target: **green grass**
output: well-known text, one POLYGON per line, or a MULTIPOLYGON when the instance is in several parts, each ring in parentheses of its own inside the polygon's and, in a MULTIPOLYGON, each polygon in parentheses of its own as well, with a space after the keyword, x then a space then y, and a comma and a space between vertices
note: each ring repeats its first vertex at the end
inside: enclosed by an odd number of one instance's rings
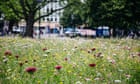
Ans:
POLYGON ((50 38, 42 40, 40 40, 25 38, 24 39, 19 37, 13 38, 5 37, 7 38, 0 38, 0 84, 116 84, 140 84, 140 56, 138 55, 140 52, 140 40, 124 39, 82 39, 78 38, 74 39, 64 38, 59 38, 53 39, 55 38, 50 38), (37 70, 32 74, 28 73, 25 69, 32 66, 36 67, 37 70), (7 55, 3 54, 8 50, 13 54, 11 55, 7 55), (59 65, 63 67, 59 70, 58 71, 55 67, 59 65), (94 64, 97 66, 90 67, 89 64, 94 64), (90 50, 93 48, 97 49, 94 51, 90 50), (18 59, 14 56, 19 55, 18 59), (47 50, 43 51, 44 48, 47 48, 47 50), (23 64, 22 66, 19 64, 23 64))

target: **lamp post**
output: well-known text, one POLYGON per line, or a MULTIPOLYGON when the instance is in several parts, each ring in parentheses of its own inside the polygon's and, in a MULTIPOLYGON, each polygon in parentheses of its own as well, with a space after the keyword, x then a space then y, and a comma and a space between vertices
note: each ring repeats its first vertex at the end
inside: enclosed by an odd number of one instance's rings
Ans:
MULTIPOLYGON (((40 25, 41 22, 39 18, 39 26, 38 25, 39 34, 39 40, 40 38, 40 32, 41 34, 40 25)), ((35 0, 38 2, 36 3, 41 3, 43 1, 41 0, 35 0)), ((41 13, 40 15, 40 11, 41 7, 39 9, 39 16, 40 18, 41 13)))

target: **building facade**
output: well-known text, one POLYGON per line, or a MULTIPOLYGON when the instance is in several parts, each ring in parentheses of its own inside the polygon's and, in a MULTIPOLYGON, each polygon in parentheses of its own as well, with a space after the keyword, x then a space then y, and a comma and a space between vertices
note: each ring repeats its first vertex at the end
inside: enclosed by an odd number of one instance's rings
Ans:
MULTIPOLYGON (((61 11, 58 11, 54 13, 49 16, 45 17, 41 19, 41 26, 50 26, 50 28, 56 28, 60 26, 59 22, 60 24, 60 18, 62 15, 63 10, 59 10, 61 11)), ((59 4, 59 0, 51 0, 52 2, 43 7, 40 11, 40 15, 44 15, 51 12, 53 10, 55 10, 61 8, 61 6, 59 4)))
MULTIPOLYGON (((58 29, 58 31, 61 25, 60 24, 60 19, 62 15, 63 11, 64 10, 59 10, 61 11, 57 11, 50 15, 46 17, 40 19, 40 23, 38 20, 34 25, 35 29, 38 29, 40 27, 45 29, 49 29, 47 28, 52 29, 58 29)), ((49 13, 53 10, 59 9, 63 6, 60 6, 59 1, 60 0, 49 0, 52 1, 47 4, 41 9, 40 8, 40 12, 39 10, 40 14, 39 13, 37 14, 38 16, 41 15, 39 16, 45 15, 49 13)), ((25 27, 26 24, 24 20, 21 20, 21 22, 19 24, 20 27, 25 27)), ((49 31, 54 31, 52 30, 46 30, 49 31)))
MULTIPOLYGON (((41 10, 41 15, 44 15, 52 11, 53 10, 61 8, 61 6, 59 4, 59 0, 51 0, 54 1, 48 4, 43 8, 41 10)), ((59 22, 60 21, 60 17, 62 14, 62 10, 60 11, 58 11, 49 16, 42 19, 44 23, 45 22, 49 22, 47 21, 54 22, 59 22)))

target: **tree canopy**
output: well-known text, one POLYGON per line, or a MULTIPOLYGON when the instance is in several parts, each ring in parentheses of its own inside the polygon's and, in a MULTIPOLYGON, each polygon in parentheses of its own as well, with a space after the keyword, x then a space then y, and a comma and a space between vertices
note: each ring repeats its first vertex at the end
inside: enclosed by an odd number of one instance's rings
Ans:
MULTIPOLYGON (((140 27, 140 1, 138 0, 78 0, 76 1, 80 3, 79 4, 74 6, 69 7, 69 9, 65 10, 64 14, 68 13, 70 14, 72 13, 68 10, 72 10, 76 15, 79 15, 82 20, 83 23, 87 23, 88 25, 93 27, 94 26, 108 26, 112 28, 119 28, 123 29, 134 28, 138 28, 139 25, 140 27)), ((66 19, 68 18, 64 16, 63 19, 66 18, 66 19)))

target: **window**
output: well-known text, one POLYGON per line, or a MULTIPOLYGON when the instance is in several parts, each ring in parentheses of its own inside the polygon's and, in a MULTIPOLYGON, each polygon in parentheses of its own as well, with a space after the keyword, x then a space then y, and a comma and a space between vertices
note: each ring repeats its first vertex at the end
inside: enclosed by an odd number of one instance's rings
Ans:
POLYGON ((45 21, 45 17, 44 16, 43 21, 45 21))
POLYGON ((49 21, 49 18, 47 18, 47 21, 49 21))
POLYGON ((55 18, 55 21, 57 21, 57 18, 55 18))
POLYGON ((49 8, 47 8, 47 14, 49 12, 49 8))
POLYGON ((53 18, 49 18, 51 19, 52 22, 53 20, 53 18))
POLYGON ((51 12, 53 12, 53 8, 51 8, 51 12))

